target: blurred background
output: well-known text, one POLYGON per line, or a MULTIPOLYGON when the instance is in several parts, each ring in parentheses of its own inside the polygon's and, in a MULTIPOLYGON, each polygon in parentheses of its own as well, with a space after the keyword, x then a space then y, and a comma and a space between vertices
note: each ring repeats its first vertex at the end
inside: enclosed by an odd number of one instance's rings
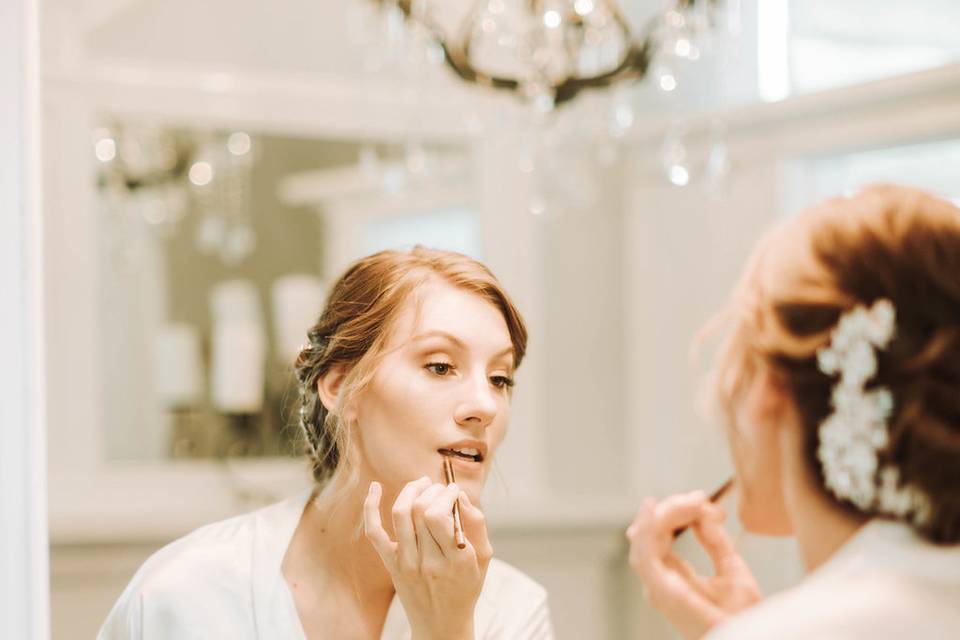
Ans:
MULTIPOLYGON (((333 279, 354 259, 379 249, 419 244, 465 252, 489 264, 517 301, 531 328, 530 353, 519 373, 512 424, 485 499, 496 551, 549 589, 558 639, 675 637, 645 603, 627 567, 623 532, 642 496, 715 487, 731 472, 721 431, 695 409, 704 366, 690 355, 691 340, 723 302, 755 240, 770 224, 814 202, 880 179, 908 183, 960 200, 960 6, 952 0, 879 3, 862 0, 730 0, 718 3, 659 0, 457 0, 406 2, 273 0, 40 0, 49 516, 52 637, 91 638, 134 571, 152 551, 198 526, 281 499, 310 482, 295 439, 293 361, 333 279)), ((791 543, 735 534, 768 593, 796 581, 800 569, 791 543)))

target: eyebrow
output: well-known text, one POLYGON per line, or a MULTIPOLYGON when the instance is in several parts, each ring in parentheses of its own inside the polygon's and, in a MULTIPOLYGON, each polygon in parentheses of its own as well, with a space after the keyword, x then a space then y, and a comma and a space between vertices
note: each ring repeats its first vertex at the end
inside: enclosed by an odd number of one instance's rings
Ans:
MULTIPOLYGON (((459 348, 466 350, 467 346, 463 341, 452 334, 441 330, 432 330, 417 335, 412 338, 413 341, 420 341, 431 338, 440 338, 449 341, 459 348)), ((512 345, 495 354, 494 358, 509 354, 513 356, 514 350, 512 345)))

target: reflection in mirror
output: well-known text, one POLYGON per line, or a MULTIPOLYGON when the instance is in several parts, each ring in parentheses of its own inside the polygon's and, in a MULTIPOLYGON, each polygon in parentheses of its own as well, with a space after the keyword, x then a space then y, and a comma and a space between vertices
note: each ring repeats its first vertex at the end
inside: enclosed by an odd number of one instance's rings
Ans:
MULTIPOLYGON (((104 424, 107 456, 115 461, 175 458, 223 458, 300 455, 294 421, 289 412, 296 389, 291 366, 323 302, 330 275, 324 268, 328 244, 349 239, 325 228, 315 210, 322 205, 323 192, 300 205, 281 198, 278 189, 283 180, 300 174, 300 183, 336 185, 340 197, 389 195, 394 206, 415 187, 423 187, 436 167, 436 149, 422 147, 412 152, 396 145, 294 138, 224 130, 196 130, 106 119, 110 123, 93 131, 100 229, 100 319, 105 406, 104 424), (353 177, 353 194, 343 191, 353 177)), ((479 255, 476 216, 465 206, 404 210, 403 215, 373 216, 353 230, 358 254, 419 243, 479 255)))

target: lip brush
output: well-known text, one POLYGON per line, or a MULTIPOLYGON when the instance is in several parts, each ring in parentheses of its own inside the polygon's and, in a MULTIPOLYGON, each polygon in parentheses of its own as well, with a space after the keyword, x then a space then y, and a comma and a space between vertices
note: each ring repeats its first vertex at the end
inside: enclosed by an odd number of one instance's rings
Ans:
MULTIPOLYGON (((711 503, 715 503, 722 499, 729 491, 733 487, 734 481, 732 477, 728 479, 709 496, 709 500, 711 503)), ((677 538, 689 528, 685 526, 674 530, 672 535, 675 540, 677 538)))
MULTIPOLYGON (((466 547, 461 518, 459 499, 454 502, 453 508, 454 532, 455 540, 458 548, 462 549, 466 547)), ((443 456, 443 464, 445 479, 448 485, 457 481, 456 480, 452 464, 449 456, 443 456)))

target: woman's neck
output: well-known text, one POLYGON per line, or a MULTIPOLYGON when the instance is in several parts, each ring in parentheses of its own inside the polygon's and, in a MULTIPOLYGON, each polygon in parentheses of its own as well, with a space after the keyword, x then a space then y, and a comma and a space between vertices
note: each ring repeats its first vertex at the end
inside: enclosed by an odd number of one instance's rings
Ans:
POLYGON ((794 441, 781 448, 784 459, 783 487, 786 504, 806 573, 812 572, 832 557, 863 525, 868 518, 855 516, 842 510, 827 497, 818 486, 802 456, 800 442, 794 441))
POLYGON ((812 492, 797 501, 797 508, 793 513, 794 528, 801 556, 807 573, 817 569, 838 551, 863 525, 866 520, 844 513, 830 503, 823 495, 814 495, 812 492))
MULTIPOLYGON (((353 591, 360 601, 373 601, 393 595, 394 589, 390 576, 375 550, 362 533, 362 507, 368 483, 361 478, 352 480, 339 475, 334 477, 322 491, 313 497, 304 510, 284 560, 284 575, 289 578, 296 576, 326 590, 353 591)), ((386 504, 385 528, 390 520, 389 503, 381 503, 381 512, 386 504)))

